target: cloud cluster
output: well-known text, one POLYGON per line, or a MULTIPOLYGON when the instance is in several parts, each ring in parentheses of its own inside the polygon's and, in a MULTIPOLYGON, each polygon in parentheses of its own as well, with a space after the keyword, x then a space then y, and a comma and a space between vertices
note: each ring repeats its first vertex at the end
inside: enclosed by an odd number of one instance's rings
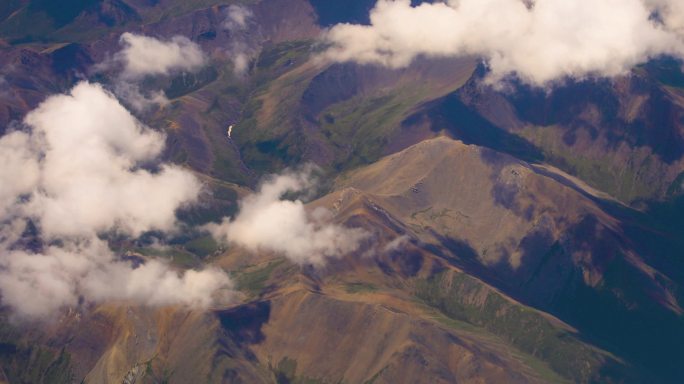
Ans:
POLYGON ((111 232, 136 237, 147 231, 173 231, 176 227, 175 210, 195 201, 202 186, 192 174, 177 166, 155 163, 164 146, 164 136, 144 126, 99 85, 81 82, 69 94, 52 96, 25 117, 28 131, 14 131, 0 138, 0 287, 3 303, 25 316, 47 316, 63 306, 73 306, 84 300, 90 302, 118 299, 156 305, 175 304, 208 306, 217 292, 227 292, 230 283, 226 275, 216 270, 190 271, 180 274, 161 262, 150 260, 134 269, 128 263, 120 262, 100 237, 111 232), (43 246, 28 252, 18 245, 30 222, 36 226, 43 246))
POLYGON ((494 84, 512 75, 531 85, 545 86, 568 77, 611 76, 622 74, 650 58, 665 54, 684 58, 684 3, 678 0, 450 0, 444 2, 426 3, 412 7, 410 0, 379 0, 370 14, 371 25, 338 24, 326 33, 325 39, 330 46, 323 55, 332 60, 379 64, 394 68, 406 67, 418 56, 438 57, 475 56, 485 59, 490 70, 488 81, 494 84))
POLYGON ((338 257, 358 249, 361 241, 367 237, 367 233, 361 229, 344 227, 331 222, 331 212, 321 208, 308 213, 301 200, 287 200, 283 198, 285 194, 306 191, 313 187, 313 180, 309 169, 298 173, 287 173, 273 177, 262 184, 257 192, 241 200, 239 214, 232 220, 226 219, 220 224, 211 224, 206 227, 218 241, 236 244, 252 251, 269 251, 283 254, 295 263, 304 264, 322 265, 327 258, 338 257))

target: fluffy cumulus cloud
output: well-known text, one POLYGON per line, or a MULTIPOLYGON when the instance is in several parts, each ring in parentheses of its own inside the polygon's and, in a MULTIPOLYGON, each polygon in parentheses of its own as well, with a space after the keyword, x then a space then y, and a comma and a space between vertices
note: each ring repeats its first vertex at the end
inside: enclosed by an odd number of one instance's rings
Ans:
POLYGON ((241 200, 239 214, 232 220, 226 219, 220 224, 210 224, 207 228, 218 240, 238 245, 253 251, 269 251, 283 254, 295 263, 304 264, 322 265, 328 257, 338 257, 358 249, 361 241, 367 237, 366 231, 356 228, 348 228, 331 222, 331 213, 321 207, 309 213, 301 200, 288 200, 283 198, 285 194, 310 190, 314 183, 310 170, 297 173, 286 173, 272 178, 263 183, 257 192, 241 200))
POLYGON ((185 70, 192 71, 200 68, 206 64, 206 58, 201 48, 195 43, 183 36, 175 36, 166 41, 147 36, 133 34, 128 32, 121 35, 120 41, 124 48, 116 54, 115 59, 123 64, 124 68, 123 75, 132 78, 138 78, 150 75, 167 75, 172 72, 185 70))
POLYGON ((158 157, 163 149, 164 136, 145 127, 98 85, 80 83, 67 95, 52 96, 27 116, 25 121, 32 129, 29 140, 32 146, 23 151, 23 158, 41 154, 38 183, 26 211, 33 217, 39 218, 44 235, 53 237, 83 235, 102 232, 114 228, 126 234, 137 236, 148 230, 170 231, 175 223, 175 209, 182 204, 191 201, 197 196, 200 185, 192 175, 179 167, 163 165, 154 173, 140 167, 158 157))
POLYGON ((625 73, 634 66, 651 58, 664 54, 684 58, 684 4, 679 0, 449 0, 444 2, 426 3, 413 7, 409 0, 379 0, 370 14, 371 25, 340 24, 333 27, 325 34, 329 47, 324 55, 335 61, 350 61, 379 64, 395 68, 406 67, 418 56, 433 57, 473 56, 484 58, 490 70, 488 81, 494 84, 513 74, 528 84, 544 86, 568 77, 579 78, 590 76, 612 76, 625 73))
POLYGON ((76 305, 80 301, 129 300, 152 305, 181 304, 206 306, 213 302, 218 292, 229 293, 230 282, 224 273, 212 269, 179 273, 160 261, 149 260, 136 268, 118 259, 100 236, 111 232, 136 237, 147 231, 173 231, 176 226, 175 210, 196 200, 201 186, 192 174, 179 167, 154 162, 164 148, 164 136, 144 126, 100 86, 84 82, 74 87, 69 94, 50 97, 26 117, 27 130, 11 132, 0 138, 0 288, 3 303, 25 316, 46 316, 63 307, 76 305), (19 245, 29 223, 34 223, 43 246, 27 250, 19 245))

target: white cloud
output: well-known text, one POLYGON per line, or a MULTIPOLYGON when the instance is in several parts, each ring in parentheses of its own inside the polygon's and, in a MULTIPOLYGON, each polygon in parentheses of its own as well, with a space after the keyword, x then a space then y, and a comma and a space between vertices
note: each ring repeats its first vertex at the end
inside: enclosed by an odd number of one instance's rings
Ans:
POLYGON ((332 213, 322 208, 317 209, 310 213, 305 208, 301 200, 284 200, 283 195, 289 192, 305 192, 313 187, 313 180, 309 169, 299 173, 286 173, 272 178, 263 183, 257 192, 243 199, 240 203, 240 210, 234 220, 225 219, 220 225, 211 224, 206 227, 218 240, 239 245, 251 251, 269 251, 283 254, 295 263, 319 265, 323 264, 326 258, 338 257, 358 249, 360 242, 368 235, 361 229, 349 228, 331 223, 332 213))
POLYGON ((80 82, 68 95, 53 96, 27 115, 25 122, 32 127, 33 151, 41 151, 40 180, 26 209, 31 216, 39 218, 44 235, 54 237, 84 235, 101 232, 114 228, 123 233, 135 236, 150 230, 170 231, 175 226, 175 208, 195 200, 201 186, 192 174, 176 166, 162 165, 156 174, 138 167, 157 158, 164 148, 164 135, 145 127, 98 85, 80 82))
POLYGON ((450 0, 445 2, 425 3, 412 8, 409 0, 379 0, 370 14, 371 26, 344 24, 336 25, 327 32, 325 39, 331 45, 323 55, 332 60, 379 64, 394 68, 407 67, 417 56, 436 57, 469 56, 483 57, 487 62, 490 70, 488 81, 497 82, 510 75, 515 75, 524 82, 539 86, 544 86, 567 77, 608 76, 623 74, 636 65, 658 55, 669 54, 684 58, 683 4, 674 0, 536 0, 528 6, 521 0, 450 0), (655 22, 651 16, 657 9, 664 23, 655 22))
POLYGON ((122 63, 124 67, 123 72, 124 77, 135 79, 150 75, 167 75, 174 71, 195 71, 206 64, 206 58, 200 46, 183 36, 175 36, 166 42, 152 37, 133 34, 127 32, 121 35, 120 41, 124 48, 115 55, 115 61, 122 63))
POLYGON ((243 6, 237 5, 230 5, 226 11, 226 18, 222 24, 223 28, 233 32, 247 28, 247 24, 249 20, 253 17, 252 11, 247 8, 243 6))
POLYGON ((158 165, 153 173, 142 166, 152 167, 164 148, 164 136, 144 126, 99 85, 81 82, 69 94, 50 97, 26 117, 27 132, 12 132, 0 138, 0 286, 3 302, 23 316, 44 316, 62 307, 76 305, 81 297, 87 301, 128 300, 151 305, 184 304, 205 307, 211 303, 214 292, 229 292, 230 282, 225 274, 213 269, 179 273, 159 261, 151 260, 135 269, 117 260, 100 236, 111 231, 136 237, 149 230, 172 231, 176 228, 175 210, 198 199, 201 184, 191 173, 177 166, 166 164, 158 165), (15 244, 29 220, 35 223, 46 246, 42 252, 16 250, 15 244))
POLYGON ((31 146, 31 138, 28 134, 21 132, 12 132, 0 138, 0 223, 2 218, 8 216, 15 208, 16 203, 20 196, 31 193, 39 181, 39 168, 38 161, 31 146))

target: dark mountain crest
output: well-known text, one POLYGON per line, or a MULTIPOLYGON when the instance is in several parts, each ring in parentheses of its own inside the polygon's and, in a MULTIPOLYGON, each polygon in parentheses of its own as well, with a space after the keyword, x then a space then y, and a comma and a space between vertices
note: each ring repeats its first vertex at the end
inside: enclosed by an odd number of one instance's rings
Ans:
POLYGON ((28 9, 31 12, 44 13, 53 20, 55 29, 63 27, 72 22, 78 17, 83 15, 92 14, 97 15, 99 21, 108 26, 118 25, 133 20, 138 20, 139 16, 135 10, 123 0, 66 0, 57 2, 49 0, 37 0, 29 2, 28 9))

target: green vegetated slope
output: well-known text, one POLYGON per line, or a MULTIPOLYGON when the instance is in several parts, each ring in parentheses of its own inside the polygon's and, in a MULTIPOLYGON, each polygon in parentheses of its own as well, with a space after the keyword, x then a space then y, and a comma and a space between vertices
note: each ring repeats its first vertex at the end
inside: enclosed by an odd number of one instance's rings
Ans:
MULTIPOLYGON (((624 147, 623 151, 631 152, 627 160, 622 154, 600 148, 588 149, 583 156, 579 157, 563 141, 564 132, 556 127, 529 127, 522 131, 521 135, 542 148, 547 160, 554 164, 558 164, 589 183, 593 186, 614 196, 623 201, 631 202, 641 198, 663 195, 663 189, 670 187, 661 181, 662 175, 668 173, 667 166, 660 161, 647 147, 633 149, 624 147)), ((578 132, 577 135, 590 135, 586 132, 578 132)))
POLYGON ((575 330, 565 329, 538 311, 515 304, 498 292, 487 289, 471 277, 461 273, 443 273, 417 283, 417 296, 452 319, 462 321, 484 329, 500 337, 513 347, 546 363, 553 372, 572 382, 594 382, 631 379, 623 363, 613 356, 596 348, 582 342, 575 330))
POLYGON ((302 41, 300 42, 287 42, 265 48, 257 59, 249 96, 245 103, 238 123, 235 128, 235 139, 239 146, 243 159, 248 166, 260 172, 274 171, 288 165, 299 163, 303 159, 305 139, 296 114, 301 96, 310 77, 314 75, 316 69, 309 61, 312 41, 302 41))
POLYGON ((382 68, 345 65, 321 65, 316 56, 316 49, 310 41, 283 43, 265 48, 256 63, 253 82, 255 86, 245 107, 240 123, 236 127, 237 139, 246 164, 259 171, 269 171, 305 161, 311 161, 337 169, 346 169, 375 161, 385 152, 387 146, 401 128, 402 122, 418 106, 457 88, 467 80, 474 68, 473 61, 467 60, 417 65, 404 71, 388 74, 382 68))

